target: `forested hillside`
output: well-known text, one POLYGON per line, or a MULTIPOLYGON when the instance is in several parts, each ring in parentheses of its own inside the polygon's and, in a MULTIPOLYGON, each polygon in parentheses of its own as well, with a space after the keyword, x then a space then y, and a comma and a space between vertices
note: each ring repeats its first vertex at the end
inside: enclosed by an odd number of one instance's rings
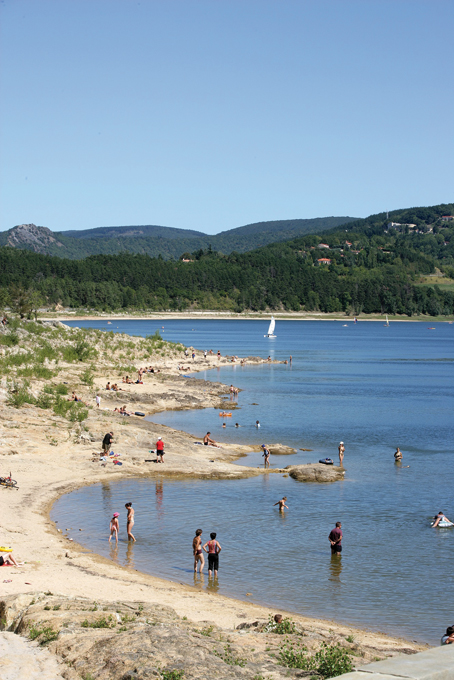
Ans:
POLYGON ((189 260, 165 261, 162 257, 152 258, 146 255, 97 255, 81 260, 68 260, 5 247, 0 248, 0 307, 9 303, 19 311, 19 302, 27 312, 42 303, 106 310, 133 308, 159 310, 198 307, 210 309, 251 310, 280 309, 331 312, 368 313, 449 315, 454 313, 454 292, 437 287, 417 285, 421 277, 438 271, 454 278, 454 220, 442 219, 435 207, 419 228, 388 227, 388 222, 375 217, 358 223, 355 230, 345 227, 318 235, 310 235, 283 243, 276 243, 248 253, 223 255, 209 248, 196 250, 189 260))
POLYGON ((354 219, 349 217, 326 217, 324 218, 284 220, 256 223, 229 230, 216 235, 208 235, 201 232, 153 225, 116 227, 102 227, 88 230, 53 232, 46 228, 37 226, 33 224, 19 225, 5 232, 0 232, 0 246, 9 245, 15 248, 72 259, 81 259, 96 254, 115 254, 124 252, 149 255, 154 258, 160 256, 166 259, 179 258, 183 253, 210 247, 227 255, 233 251, 245 252, 270 243, 286 240, 309 233, 314 233, 346 223, 354 219))

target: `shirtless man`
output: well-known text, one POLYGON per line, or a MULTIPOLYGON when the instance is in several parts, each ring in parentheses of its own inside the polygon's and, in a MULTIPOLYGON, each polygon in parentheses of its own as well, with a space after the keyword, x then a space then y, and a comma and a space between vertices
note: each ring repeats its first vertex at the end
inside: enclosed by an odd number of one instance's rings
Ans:
POLYGON ((203 444, 206 446, 210 445, 211 446, 219 448, 215 440, 211 439, 210 436, 211 432, 207 432, 203 439, 203 444))
POLYGON ((131 505, 133 503, 129 502, 124 505, 127 510, 127 531, 128 541, 132 541, 135 542, 136 540, 132 532, 132 528, 134 524, 134 516, 135 512, 131 505))
POLYGON ((197 573, 197 564, 199 563, 199 572, 201 575, 203 570, 204 564, 204 559, 202 547, 202 538, 201 540, 202 529, 197 529, 192 543, 194 559, 194 573, 197 573))
POLYGON ((275 503, 273 507, 277 505, 279 506, 279 512, 284 512, 284 508, 287 508, 288 510, 288 507, 285 502, 287 501, 287 497, 284 496, 281 500, 276 503, 275 503))
POLYGON ((213 532, 209 534, 211 540, 203 545, 203 549, 208 555, 208 574, 210 579, 214 570, 214 578, 216 579, 218 575, 219 561, 219 554, 221 550, 221 546, 216 539, 216 534, 217 533, 213 532))

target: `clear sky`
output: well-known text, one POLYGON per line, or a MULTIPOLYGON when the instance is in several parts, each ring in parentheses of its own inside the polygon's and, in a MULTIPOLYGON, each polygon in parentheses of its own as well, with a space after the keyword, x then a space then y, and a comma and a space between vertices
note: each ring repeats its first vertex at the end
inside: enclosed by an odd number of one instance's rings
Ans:
POLYGON ((156 224, 215 233, 256 221, 336 215, 364 216, 384 210, 454 201, 454 129, 454 1, 448 0, 1 0, 1 196, 0 231, 30 221, 54 230, 85 229, 100 226, 156 224))

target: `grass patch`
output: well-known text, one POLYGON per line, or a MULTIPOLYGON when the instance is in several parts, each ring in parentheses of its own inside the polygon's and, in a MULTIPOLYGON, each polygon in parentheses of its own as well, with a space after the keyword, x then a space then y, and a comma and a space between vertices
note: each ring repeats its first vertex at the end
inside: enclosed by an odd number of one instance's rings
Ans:
POLYGON ((111 614, 107 617, 103 616, 91 622, 86 619, 82 622, 81 626, 85 628, 114 628, 117 622, 111 614))
POLYGON ((234 653, 229 644, 224 645, 224 652, 214 651, 214 654, 223 660, 226 664, 230 665, 234 665, 242 667, 246 666, 247 662, 247 659, 239 657, 234 653))
POLYGON ((7 347, 11 347, 16 346, 19 342, 19 337, 16 333, 12 332, 9 333, 0 335, 0 345, 6 346, 7 347))
POLYGON ((22 407, 25 403, 31 404, 35 404, 35 399, 28 389, 28 382, 21 385, 14 383, 8 390, 8 396, 7 401, 8 405, 13 407, 18 408, 22 407))
POLYGON ((307 648, 303 645, 297 645, 288 640, 280 647, 278 658, 278 663, 288 668, 294 668, 309 671, 315 671, 323 680, 347 673, 353 671, 353 665, 349 651, 338 644, 330 644, 322 642, 320 649, 312 656, 307 656, 307 648))
POLYGON ((298 632, 292 619, 288 618, 283 618, 281 622, 277 623, 274 619, 270 614, 268 623, 265 628, 263 632, 269 632, 277 634, 294 634, 298 633, 298 632))
POLYGON ((32 624, 29 630, 28 637, 32 640, 37 640, 39 637, 39 644, 44 645, 53 641, 57 639, 58 635, 58 631, 57 631, 50 626, 44 626, 40 627, 40 624, 32 624))

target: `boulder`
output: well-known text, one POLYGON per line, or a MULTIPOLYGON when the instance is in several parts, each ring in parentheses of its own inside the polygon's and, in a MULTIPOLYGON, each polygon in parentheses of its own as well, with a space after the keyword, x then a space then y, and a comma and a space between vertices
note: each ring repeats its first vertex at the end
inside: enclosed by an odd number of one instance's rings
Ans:
POLYGON ((296 454, 297 450, 291 447, 285 445, 279 444, 269 445, 268 447, 270 451, 270 454, 275 455, 287 455, 296 454))
POLYGON ((320 463, 313 463, 293 466, 288 466, 285 468, 293 479, 303 482, 335 482, 343 479, 345 474, 345 469, 341 467, 332 465, 327 465, 320 463))

